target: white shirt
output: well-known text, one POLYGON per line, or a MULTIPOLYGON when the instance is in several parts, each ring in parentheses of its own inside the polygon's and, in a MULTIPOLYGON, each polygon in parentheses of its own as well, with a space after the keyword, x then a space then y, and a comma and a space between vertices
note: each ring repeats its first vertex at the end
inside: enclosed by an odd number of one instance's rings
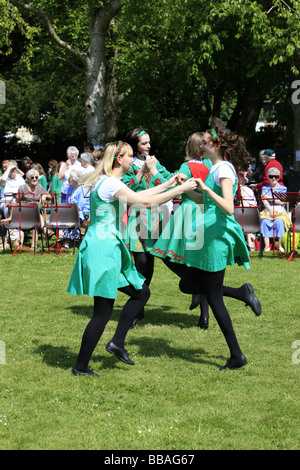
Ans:
POLYGON ((99 197, 104 201, 109 203, 115 201, 114 195, 121 189, 126 186, 120 179, 113 176, 102 175, 94 184, 91 190, 92 193, 97 187, 99 185, 100 181, 104 180, 100 187, 99 186, 98 193, 99 197))
POLYGON ((25 180, 18 174, 17 174, 15 179, 12 179, 8 177, 6 183, 4 187, 3 194, 16 193, 17 193, 20 186, 24 184, 25 184, 25 180))
MULTIPOLYGON (((67 193, 67 191, 69 184, 68 182, 70 174, 73 171, 80 170, 80 171, 84 169, 79 161, 75 161, 75 163, 70 165, 69 166, 66 170, 64 176, 62 180, 62 187, 61 192, 65 194, 67 193)), ((62 164, 61 169, 67 164, 65 164, 66 163, 62 164)))
POLYGON ((253 191, 250 187, 241 185, 240 187, 241 195, 243 201, 243 205, 246 207, 253 206, 257 206, 257 202, 253 191))
POLYGON ((86 175, 96 170, 95 169, 93 166, 88 166, 90 167, 84 168, 82 167, 80 170, 80 172, 83 174, 81 175, 86 175))
POLYGON ((228 178, 232 181, 233 185, 235 181, 237 176, 235 170, 233 166, 230 162, 226 161, 227 162, 224 161, 217 163, 211 167, 210 172, 211 173, 215 171, 214 178, 214 180, 217 185, 217 186, 221 187, 220 178, 228 178))

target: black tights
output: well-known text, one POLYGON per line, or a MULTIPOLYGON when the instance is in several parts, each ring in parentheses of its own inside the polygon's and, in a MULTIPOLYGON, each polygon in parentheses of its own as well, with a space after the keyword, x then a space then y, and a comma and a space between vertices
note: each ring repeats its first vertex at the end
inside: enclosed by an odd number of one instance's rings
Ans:
MULTIPOLYGON (((88 364, 92 354, 96 347, 101 337, 107 323, 111 317, 115 299, 110 299, 94 296, 94 306, 93 315, 84 332, 80 349, 76 364, 75 369, 81 372, 86 372, 88 369, 88 364)), ((148 287, 145 283, 142 289, 137 291, 131 286, 118 289, 130 297, 124 306, 122 310, 118 324, 112 341, 119 347, 123 348, 126 335, 131 326, 133 321, 144 307, 150 296, 150 292, 148 287)))
MULTIPOLYGON (((153 276, 154 266, 154 257, 151 253, 147 252, 139 252, 141 253, 134 252, 133 255, 135 264, 137 271, 141 273, 145 278, 145 282, 149 287, 153 276)), ((201 317, 204 319, 208 319, 209 313, 209 306, 205 295, 201 295, 200 300, 200 305, 201 317)), ((181 265, 163 259, 166 265, 174 272, 181 277, 186 267, 181 265), (179 272, 176 271, 176 265, 179 269, 179 272)), ((143 312, 142 315, 143 318, 143 312)))
POLYGON ((239 357, 242 353, 235 334, 229 314, 223 300, 223 283, 225 270, 214 272, 208 272, 195 268, 189 267, 191 268, 187 268, 180 281, 179 285, 181 292, 189 294, 205 294, 216 319, 225 338, 231 354, 231 357, 235 358, 239 357))
MULTIPOLYGON (((163 261, 168 268, 178 276, 182 278, 187 269, 197 269, 195 268, 189 268, 185 265, 178 264, 167 259, 163 259, 163 261)), ((243 295, 240 288, 235 288, 227 286, 223 286, 223 296, 233 298, 237 300, 244 300, 243 295)), ((208 315, 208 304, 206 296, 204 293, 197 292, 193 292, 193 294, 201 294, 201 300, 200 304, 201 308, 201 313, 206 311, 208 315)))
MULTIPOLYGON (((164 260, 165 264, 176 274, 181 278, 179 285, 181 292, 188 294, 200 294, 203 304, 203 308, 208 310, 209 304, 225 338, 231 353, 231 357, 238 357, 241 353, 228 311, 223 300, 223 296, 234 298, 238 300, 244 300, 240 288, 234 288, 223 285, 225 270, 214 272, 203 271, 199 269, 164 260)), ((204 312, 201 304, 201 314, 204 312)))
POLYGON ((145 282, 149 287, 153 276, 154 266, 154 256, 149 252, 133 252, 134 261, 137 271, 142 274, 145 278, 145 282))

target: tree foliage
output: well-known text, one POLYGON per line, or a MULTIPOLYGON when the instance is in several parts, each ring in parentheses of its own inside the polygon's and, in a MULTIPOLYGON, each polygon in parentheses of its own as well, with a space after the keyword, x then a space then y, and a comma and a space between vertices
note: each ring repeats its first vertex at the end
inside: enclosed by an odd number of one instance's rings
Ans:
MULTIPOLYGON (((121 0, 122 10, 108 22, 106 30, 106 74, 103 85, 109 92, 106 102, 105 121, 111 120, 110 137, 123 137, 129 129, 140 125, 148 129, 155 147, 172 168, 177 167, 184 154, 185 143, 189 134, 210 125, 212 118, 217 117, 248 139, 249 146, 253 143, 255 124, 265 96, 285 100, 288 95, 294 72, 299 73, 299 37, 298 30, 300 10, 299 0, 217 0, 209 2, 202 0, 154 0, 150 2, 135 0, 121 0)), ((17 125, 22 121, 42 137, 51 141, 63 137, 67 139, 82 137, 86 131, 87 118, 84 112, 87 74, 82 58, 91 55, 91 29, 103 8, 113 2, 92 0, 69 0, 61 3, 56 0, 32 0, 29 5, 43 9, 51 20, 51 24, 60 40, 71 47, 59 47, 58 42, 51 42, 42 17, 37 18, 33 11, 20 11, 13 4, 21 4, 16 0, 0 0, 0 10, 3 14, 0 23, 0 42, 3 55, 0 62, 6 64, 7 73, 1 76, 7 80, 8 96, 22 95, 17 101, 14 97, 0 117, 0 129, 4 122, 17 125), (23 78, 21 69, 25 63, 29 70, 23 78)))

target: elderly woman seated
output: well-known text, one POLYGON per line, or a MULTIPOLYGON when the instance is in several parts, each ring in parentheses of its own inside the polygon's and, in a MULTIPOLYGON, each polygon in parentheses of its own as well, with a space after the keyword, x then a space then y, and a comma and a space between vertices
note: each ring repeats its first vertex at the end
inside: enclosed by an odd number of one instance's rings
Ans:
MULTIPOLYGON (((90 204, 89 193, 88 189, 81 184, 83 176, 81 171, 77 171, 70 172, 69 183, 71 190, 69 193, 70 198, 70 202, 74 203, 78 206, 79 212, 79 218, 81 223, 88 221, 90 213, 90 204)), ((69 240, 80 239, 80 233, 79 229, 67 229, 62 232, 64 233, 60 241, 65 248, 69 248, 69 240)))
MULTIPOLYGON (((51 195, 44 189, 42 185, 38 183, 39 176, 39 172, 34 169, 30 169, 26 174, 26 183, 20 186, 18 190, 18 195, 15 197, 20 201, 26 203, 36 202, 40 203, 44 203, 47 199, 51 199, 51 195)), ((37 244, 37 237, 35 241, 33 233, 31 247, 35 248, 37 244)), ((5 225, 9 223, 11 219, 11 214, 7 219, 3 219, 1 222, 5 225)), ((43 228, 44 222, 42 215, 40 215, 43 228)), ((35 235, 38 237, 38 234, 35 235)))
POLYGON ((284 234, 289 228, 291 226, 291 222, 285 209, 284 202, 275 197, 274 192, 280 192, 284 193, 288 190, 286 187, 278 183, 280 173, 279 169, 275 167, 268 168, 267 174, 270 182, 269 186, 262 186, 261 199, 265 209, 260 213, 262 234, 264 238, 265 247, 264 251, 271 251, 270 242, 270 238, 274 237, 278 238, 279 249, 280 253, 285 251, 282 242, 282 238, 284 234))

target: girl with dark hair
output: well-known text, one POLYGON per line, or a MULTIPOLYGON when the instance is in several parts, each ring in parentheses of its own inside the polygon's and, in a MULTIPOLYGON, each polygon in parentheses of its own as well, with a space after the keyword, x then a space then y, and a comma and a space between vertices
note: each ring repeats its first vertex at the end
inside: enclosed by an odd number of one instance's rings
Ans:
MULTIPOLYGON (((199 204, 204 204, 204 214, 202 230, 204 238, 202 246, 194 250, 186 250, 184 257, 185 266, 178 266, 178 273, 181 277, 179 286, 182 292, 192 294, 205 294, 211 308, 225 338, 230 351, 230 357, 222 369, 228 368, 233 369, 242 367, 248 363, 238 343, 229 314, 223 300, 223 296, 228 296, 243 301, 252 308, 256 315, 260 315, 261 311, 260 303, 254 292, 252 285, 248 283, 238 288, 223 286, 224 275, 226 266, 237 263, 249 269, 249 255, 241 227, 234 219, 234 206, 233 201, 238 181, 235 169, 228 159, 233 162, 238 169, 246 169, 251 158, 245 147, 243 139, 227 130, 210 129, 203 134, 203 156, 210 159, 212 165, 204 183, 201 178, 196 179, 199 189, 203 194, 192 192, 188 193, 189 197, 199 204)), ((155 250, 160 249, 160 239, 155 246, 155 250)), ((198 230, 202 229, 199 224, 198 230)))
MULTIPOLYGON (((154 259, 149 253, 160 233, 162 222, 169 220, 169 212, 166 206, 163 208, 157 208, 137 211, 133 208, 129 213, 129 226, 138 225, 139 233, 135 236, 129 236, 129 249, 133 256, 137 270, 145 277, 147 286, 149 286, 153 275, 154 259)), ((141 128, 135 128, 130 131, 124 139, 133 148, 134 160, 131 170, 123 177, 123 181, 133 192, 138 192, 155 187, 167 181, 173 176, 155 157, 149 155, 151 146, 149 134, 141 128)))

